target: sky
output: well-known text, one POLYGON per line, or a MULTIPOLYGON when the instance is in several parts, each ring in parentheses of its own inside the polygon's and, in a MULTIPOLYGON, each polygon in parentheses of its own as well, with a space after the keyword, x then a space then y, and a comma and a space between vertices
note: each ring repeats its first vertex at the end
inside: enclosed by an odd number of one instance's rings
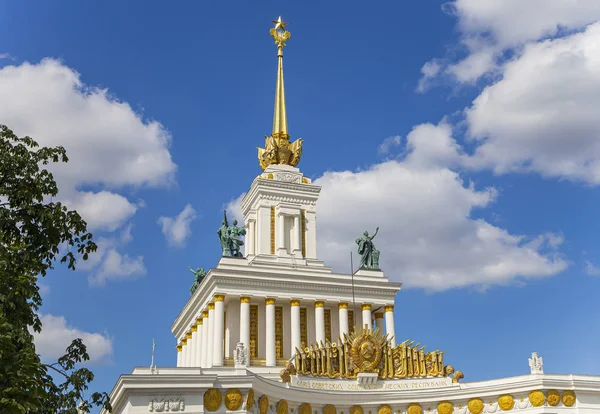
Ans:
POLYGON ((333 1, 191 2, 132 1, 62 2, 0 2, 0 121, 21 136, 29 135, 45 146, 65 146, 71 162, 52 168, 60 189, 58 199, 82 213, 100 249, 73 272, 59 265, 41 281, 43 332, 35 337, 37 349, 46 361, 58 357, 73 337, 83 337, 92 357, 89 365, 96 375, 92 390, 110 391, 119 375, 149 364, 154 337, 157 366, 175 366, 177 350, 169 327, 187 301, 193 277, 187 266, 213 268, 221 257, 217 233, 224 207, 237 214, 240 198, 260 171, 255 152, 271 131, 276 69, 276 47, 269 35, 272 20, 282 15, 291 34, 284 57, 289 134, 305 139, 300 170, 323 188, 318 205, 318 255, 337 271, 346 272, 357 235, 381 227, 376 242, 385 276, 404 285, 396 298, 396 331, 399 339, 410 338, 446 353, 446 360, 465 373, 465 382, 527 374, 530 352, 539 352, 549 373, 600 374, 599 341, 600 240, 597 214, 600 197, 600 7, 598 0, 474 0, 379 2, 333 1))

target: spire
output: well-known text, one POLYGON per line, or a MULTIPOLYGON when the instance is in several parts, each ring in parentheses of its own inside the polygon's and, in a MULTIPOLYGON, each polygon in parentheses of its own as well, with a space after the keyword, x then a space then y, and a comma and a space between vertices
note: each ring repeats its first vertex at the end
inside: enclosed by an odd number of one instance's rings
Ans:
POLYGON ((270 33, 278 47, 278 64, 275 99, 272 135, 275 136, 289 137, 288 132, 284 84, 283 63, 283 47, 285 46, 285 42, 290 38, 290 32, 285 29, 287 23, 282 21, 281 15, 277 20, 273 20, 275 27, 270 30, 270 33))

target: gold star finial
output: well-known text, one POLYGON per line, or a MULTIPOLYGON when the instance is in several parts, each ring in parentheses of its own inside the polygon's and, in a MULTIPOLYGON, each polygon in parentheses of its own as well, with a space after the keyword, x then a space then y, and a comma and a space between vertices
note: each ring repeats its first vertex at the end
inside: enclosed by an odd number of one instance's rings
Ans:
POLYGON ((280 29, 281 29, 284 31, 286 30, 285 27, 288 23, 283 21, 281 16, 279 16, 277 20, 275 20, 271 21, 275 24, 275 30, 280 29))

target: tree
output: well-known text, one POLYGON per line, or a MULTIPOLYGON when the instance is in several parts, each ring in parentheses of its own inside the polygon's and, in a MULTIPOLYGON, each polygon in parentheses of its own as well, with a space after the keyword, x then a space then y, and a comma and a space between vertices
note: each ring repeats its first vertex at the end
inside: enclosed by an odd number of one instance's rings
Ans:
POLYGON ((6 126, 0 124, 0 413, 76 413, 78 409, 87 413, 94 405, 111 409, 107 393, 94 393, 87 398, 84 394, 93 378, 93 373, 86 368, 77 368, 78 363, 89 360, 86 348, 81 339, 74 340, 62 357, 52 364, 44 364, 36 352, 31 331, 41 332, 42 326, 37 313, 42 303, 38 285, 38 277, 44 277, 57 261, 74 270, 78 256, 87 261, 89 254, 95 251, 97 247, 87 229, 87 224, 78 213, 53 200, 59 192, 53 175, 43 167, 49 164, 68 161, 65 149, 61 147, 49 148, 40 146, 30 137, 19 138, 6 126))

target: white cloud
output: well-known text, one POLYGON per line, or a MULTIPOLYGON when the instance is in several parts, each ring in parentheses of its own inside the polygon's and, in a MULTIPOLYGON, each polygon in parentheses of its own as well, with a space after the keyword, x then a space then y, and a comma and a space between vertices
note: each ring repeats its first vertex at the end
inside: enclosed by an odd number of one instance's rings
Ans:
POLYGON ((42 324, 42 329, 41 333, 37 333, 33 332, 36 350, 44 361, 54 361, 65 353, 66 349, 74 339, 81 338, 86 346, 90 359, 89 363, 95 363, 106 362, 112 357, 113 351, 113 347, 112 340, 105 334, 95 333, 82 331, 71 326, 67 323, 64 317, 47 314, 42 314, 40 317, 42 324))
POLYGON ((171 246, 183 246, 188 238, 191 236, 191 222, 196 219, 196 212, 190 204, 187 204, 184 208, 182 212, 175 217, 170 217, 160 216, 157 222, 161 227, 162 232, 171 246))
POLYGON ((50 286, 46 284, 42 283, 38 283, 39 290, 39 294, 43 297, 41 298, 48 296, 50 293, 50 286))
POLYGON ((590 261, 586 260, 584 263, 585 267, 585 271, 587 275, 594 276, 599 276, 600 274, 600 268, 596 266, 590 261))
POLYGON ((110 248, 105 254, 99 267, 88 279, 90 284, 94 286, 104 286, 108 280, 120 280, 135 279, 146 274, 146 269, 143 262, 143 257, 139 256, 132 258, 126 254, 122 254, 114 248, 110 248))
POLYGON ((378 153, 384 155, 388 154, 395 147, 399 146, 401 143, 402 138, 398 135, 394 136, 392 136, 387 138, 379 145, 378 149, 378 153))
POLYGON ((527 45, 521 54, 505 65, 502 79, 493 85, 486 87, 465 112, 470 136, 479 141, 473 157, 468 163, 475 167, 493 168, 496 173, 504 173, 514 171, 535 171, 545 176, 579 180, 595 185, 600 184, 600 117, 597 112, 600 105, 600 22, 589 26, 584 32, 563 38, 527 45))
POLYGON ((135 213, 135 206, 122 195, 116 194, 114 190, 128 186, 163 186, 173 182, 176 165, 172 162, 168 147, 170 139, 169 133, 157 121, 146 121, 127 104, 112 97, 106 89, 91 87, 83 83, 78 73, 55 59, 45 59, 37 64, 24 63, 17 66, 5 66, 0 69, 0 110, 2 121, 20 136, 29 135, 44 146, 64 145, 70 161, 66 164, 53 165, 51 169, 60 187, 59 198, 73 207, 79 208, 91 227, 110 231, 121 225, 135 213), (97 193, 77 191, 86 185, 100 186, 101 190, 97 193))

